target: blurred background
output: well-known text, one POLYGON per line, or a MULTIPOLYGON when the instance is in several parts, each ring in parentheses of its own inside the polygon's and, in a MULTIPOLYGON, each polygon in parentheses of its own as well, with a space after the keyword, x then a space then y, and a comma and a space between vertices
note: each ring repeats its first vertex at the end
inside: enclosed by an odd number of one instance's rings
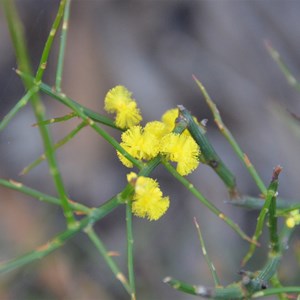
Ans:
MULTIPOLYGON (((291 0, 256 0, 248 1, 226 0, 150 0, 138 1, 74 0, 72 4, 63 80, 63 92, 75 100, 103 114, 103 102, 106 92, 115 85, 122 84, 132 91, 146 122, 159 119, 166 110, 182 104, 199 119, 208 118, 208 137, 237 178, 238 187, 241 193, 257 196, 259 191, 252 179, 216 127, 200 92, 192 78, 193 73, 201 80, 218 106, 225 122, 264 180, 268 185, 274 167, 279 164, 283 167, 279 190, 280 196, 299 201, 300 138, 299 132, 290 127, 284 116, 290 111, 300 115, 300 95, 289 85, 265 49, 264 40, 268 40, 279 52, 296 77, 300 78, 300 41, 299 20, 300 2, 291 0)), ((195 216, 201 226, 208 250, 224 286, 239 278, 240 263, 248 248, 248 244, 240 239, 234 232, 178 184, 163 168, 159 167, 152 175, 158 180, 165 195, 170 195, 171 205, 166 215, 156 222, 134 218, 135 260, 137 299, 166 299, 187 300, 195 298, 178 292, 161 282, 165 276, 170 275, 193 284, 214 285, 203 258, 193 221, 195 216)), ((0 277, 0 299, 98 299, 105 300, 129 298, 84 234, 79 234, 59 250, 40 261, 0 277)), ((70 142, 57 152, 60 167, 70 198, 90 206, 98 206, 125 187, 127 170, 118 160, 111 146, 89 128, 85 128, 70 142)), ((64 229, 65 222, 60 209, 7 189, 0 187, 0 261, 6 260, 25 253, 42 244, 64 229)), ((0 135, 0 177, 17 180, 46 193, 56 195, 45 162, 25 176, 19 176, 20 171, 43 152, 40 138, 30 106, 26 106, 0 135)), ((17 5, 24 25, 31 58, 36 69, 49 31, 56 14, 59 0, 18 0, 17 5)), ((207 166, 201 165, 189 178, 209 200, 238 223, 250 236, 253 232, 258 212, 242 210, 224 203, 228 198, 226 187, 207 166)), ((12 69, 17 66, 2 8, 0 9, 0 115, 1 119, 24 94, 21 82, 12 69)), ((126 274, 126 251, 125 208, 121 207, 96 224, 95 229, 110 250, 120 252, 116 260, 126 274)), ((300 285, 299 251, 299 229, 295 235, 280 267, 282 282, 288 285, 300 285)), ((56 38, 44 79, 50 85, 54 84, 59 40, 56 38)), ((78 124, 79 119, 51 125, 54 140, 62 138, 78 124)), ((44 95, 48 118, 61 116, 69 112, 64 106, 44 95)), ((267 245, 263 245, 246 267, 250 270, 260 269, 266 259, 267 245)), ((119 141, 120 133, 107 129, 119 141)))

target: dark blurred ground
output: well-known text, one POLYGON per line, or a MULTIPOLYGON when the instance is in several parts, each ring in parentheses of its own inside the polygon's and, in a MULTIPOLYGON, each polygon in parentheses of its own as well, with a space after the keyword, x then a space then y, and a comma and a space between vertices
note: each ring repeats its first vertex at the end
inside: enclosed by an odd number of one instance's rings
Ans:
MULTIPOLYGON (((265 49, 263 40, 268 39, 280 53, 296 77, 300 79, 300 1, 284 0, 237 1, 232 0, 198 1, 111 1, 73 0, 62 90, 69 96, 92 109, 103 112, 103 99, 108 89, 121 83, 133 92, 146 121, 157 119, 168 109, 182 103, 200 119, 208 117, 208 136, 236 176, 240 192, 258 196, 259 191, 214 124, 202 96, 192 78, 193 73, 201 80, 218 106, 226 123, 267 184, 270 179, 273 167, 279 163, 283 167, 279 192, 282 197, 299 199, 300 138, 287 124, 278 108, 300 114, 299 94, 290 87, 265 49)), ((150 223, 146 220, 134 219, 136 266, 138 299, 175 299, 182 300, 194 298, 175 291, 161 282, 163 277, 170 275, 189 282, 210 285, 214 284, 202 256, 193 222, 194 215, 201 225, 208 249, 224 285, 239 279, 237 273, 248 245, 175 182, 162 167, 154 172, 165 193, 171 196, 171 208, 161 220, 150 223)), ((129 299, 85 236, 81 233, 60 250, 41 261, 0 277, 0 299, 129 299)), ((57 153, 61 169, 70 198, 89 205, 98 205, 117 193, 125 184, 126 170, 117 159, 111 147, 89 129, 84 129, 79 136, 57 153)), ((65 227, 60 210, 1 187, 0 218, 0 260, 5 260, 24 253, 45 242, 65 227)), ((23 178, 17 174, 42 152, 38 129, 30 127, 35 121, 29 106, 22 111, 0 136, 0 173, 2 178, 13 178, 47 193, 55 194, 46 166, 42 165, 23 178)), ((18 0, 18 7, 24 23, 31 56, 36 67, 57 9, 58 1, 40 0, 18 0)), ((3 14, 0 9, 0 113, 1 119, 24 93, 21 83, 12 70, 16 63, 3 14)), ((230 207, 222 202, 227 199, 226 190, 216 176, 204 165, 189 177, 207 197, 251 234, 254 228, 257 214, 230 207)), ((125 210, 120 208, 97 224, 96 228, 110 250, 119 251, 122 256, 116 259, 126 272, 125 210)), ((282 281, 290 285, 300 285, 300 272, 293 253, 299 234, 299 230, 281 266, 282 281)), ((45 77, 46 83, 54 84, 58 40, 56 40, 45 77)), ((60 116, 69 111, 51 99, 44 97, 49 117, 60 116)), ((77 121, 52 126, 55 139, 61 138, 74 127, 77 121)), ((248 266, 252 270, 261 267, 265 260, 266 248, 262 248, 248 266)))

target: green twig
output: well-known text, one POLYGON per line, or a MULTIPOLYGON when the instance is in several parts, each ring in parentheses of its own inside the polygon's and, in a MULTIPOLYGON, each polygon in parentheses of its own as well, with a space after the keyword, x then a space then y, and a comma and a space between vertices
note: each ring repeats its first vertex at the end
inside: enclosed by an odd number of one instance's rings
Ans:
POLYGON ((64 10, 63 22, 62 27, 60 41, 60 45, 58 58, 58 62, 56 76, 56 83, 55 87, 58 92, 61 92, 61 85, 63 69, 64 58, 66 45, 68 26, 69 22, 70 8, 71 0, 66 0, 66 4, 64 10))
POLYGON ((186 120, 188 129, 194 139, 199 146, 201 151, 201 154, 204 158, 204 162, 212 168, 218 175, 222 180, 228 189, 231 197, 236 197, 238 193, 237 194, 235 178, 231 171, 227 167, 218 155, 209 141, 205 134, 204 130, 197 124, 192 116, 184 106, 178 105, 181 117, 186 120))
POLYGON ((279 53, 273 48, 270 42, 266 41, 265 44, 266 48, 268 51, 270 55, 277 64, 281 71, 284 75, 285 76, 288 83, 297 90, 300 91, 300 84, 297 80, 292 74, 290 70, 282 60, 279 53))
POLYGON ((134 270, 133 253, 133 243, 134 243, 132 227, 132 202, 131 198, 128 197, 126 201, 126 222, 127 242, 127 256, 128 274, 130 287, 132 292, 131 295, 131 299, 134 300, 136 299, 135 280, 134 270))
POLYGON ((220 284, 220 283, 215 267, 212 262, 207 252, 202 234, 200 228, 200 227, 196 219, 197 218, 194 218, 194 222, 198 233, 198 235, 200 242, 202 251, 207 264, 209 266, 214 282, 215 286, 219 286, 220 284))
MULTIPOLYGON (((281 170, 281 168, 275 168, 271 182, 267 191, 266 200, 258 217, 255 232, 252 238, 253 240, 258 241, 258 238, 261 236, 265 218, 269 210, 271 203, 276 200, 274 199, 277 195, 278 181, 278 176, 281 170)), ((249 248, 249 250, 245 256, 242 262, 242 265, 245 265, 249 260, 252 256, 256 248, 256 244, 251 244, 249 248)))
POLYGON ((35 82, 39 83, 42 79, 44 73, 47 67, 47 63, 48 59, 54 39, 55 36, 60 25, 63 15, 66 3, 66 0, 61 0, 60 3, 57 14, 53 23, 48 37, 45 44, 40 62, 35 78, 35 82))
MULTIPOLYGON (((0 185, 18 191, 22 193, 30 196, 39 200, 40 201, 52 204, 61 206, 61 200, 52 196, 50 196, 46 194, 31 188, 24 185, 23 183, 12 180, 8 180, 0 179, 0 185)), ((69 200, 70 206, 74 212, 78 213, 79 214, 86 214, 90 213, 91 208, 88 207, 82 204, 69 200)))
POLYGON ((31 98, 38 90, 38 88, 34 86, 29 90, 27 92, 17 103, 5 116, 1 122, 0 125, 0 131, 2 131, 8 124, 11 120, 17 113, 18 111, 26 105, 31 98))
POLYGON ((256 183, 263 195, 266 195, 267 189, 259 175, 247 156, 241 149, 229 130, 228 129, 223 122, 220 114, 215 104, 212 100, 204 87, 200 81, 194 76, 193 77, 204 96, 205 99, 214 117, 214 120, 218 127, 221 132, 228 141, 235 152, 242 162, 244 163, 250 174, 256 183))
POLYGON ((64 122, 73 118, 77 116, 74 112, 72 112, 68 114, 61 117, 52 118, 47 120, 42 121, 44 122, 38 123, 33 124, 34 128, 35 126, 46 125, 47 125, 55 123, 64 122))
POLYGON ((256 298, 268 296, 272 295, 276 295, 282 293, 300 293, 300 287, 298 286, 289 286, 291 287, 286 286, 288 287, 275 288, 271 288, 261 291, 257 292, 252 295, 252 298, 256 298))
POLYGON ((122 272, 120 270, 113 259, 112 258, 108 253, 105 247, 105 246, 99 237, 95 232, 92 226, 91 225, 86 227, 84 231, 85 231, 88 236, 99 252, 102 256, 109 267, 115 276, 117 280, 119 280, 128 293, 131 294, 131 289, 128 283, 126 278, 122 272))

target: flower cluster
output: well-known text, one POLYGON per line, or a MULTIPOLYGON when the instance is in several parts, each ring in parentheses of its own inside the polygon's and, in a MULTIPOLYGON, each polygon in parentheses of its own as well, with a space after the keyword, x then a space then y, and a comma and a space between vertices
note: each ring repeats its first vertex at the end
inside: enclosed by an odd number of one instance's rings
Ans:
POLYGON ((132 97, 132 93, 127 89, 123 86, 119 85, 111 89, 107 94, 104 101, 105 103, 104 109, 110 113, 116 113, 115 124, 119 127, 123 129, 129 128, 139 123, 142 119, 142 117, 135 101, 132 97))
POLYGON ((148 218, 150 220, 157 220, 165 213, 169 206, 169 197, 164 197, 159 187, 159 184, 153 179, 148 177, 140 176, 138 177, 136 173, 131 172, 127 177, 128 182, 134 186, 135 192, 132 199, 132 211, 136 216, 144 218, 148 218))
MULTIPOLYGON (((105 110, 111 113, 116 113, 116 118, 115 122, 118 127, 127 129, 122 135, 120 144, 125 151, 138 160, 148 161, 160 154, 170 161, 177 163, 176 169, 180 175, 184 176, 196 169, 199 163, 199 158, 200 151, 199 147, 186 129, 181 135, 173 132, 179 113, 178 109, 173 109, 169 110, 162 116, 161 121, 155 121, 149 122, 143 127, 139 124, 142 118, 135 102, 132 98, 130 93, 124 86, 117 86, 109 91, 105 99, 105 110)), ((165 213, 169 206, 169 198, 163 196, 158 184, 155 180, 142 176, 138 177, 135 173, 130 173, 127 177, 128 181, 134 186, 135 192, 133 197, 132 210, 135 215, 141 217, 151 220, 157 220, 165 213)), ((117 151, 117 155, 122 163, 129 168, 133 167, 132 162, 125 158, 121 152, 117 151)))

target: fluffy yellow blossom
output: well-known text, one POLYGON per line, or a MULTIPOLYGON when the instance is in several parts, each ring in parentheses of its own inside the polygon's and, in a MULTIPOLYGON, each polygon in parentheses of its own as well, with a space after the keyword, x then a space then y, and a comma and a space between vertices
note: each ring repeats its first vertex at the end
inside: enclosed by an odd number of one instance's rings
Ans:
MULTIPOLYGON (((120 144, 125 150, 135 158, 141 160, 149 160, 153 158, 158 155, 160 147, 160 142, 158 138, 147 129, 140 126, 134 126, 129 129, 123 133, 121 137, 122 141, 120 144)), ((124 165, 128 167, 133 167, 132 163, 128 160, 119 152, 117 152, 119 158, 124 165)))
POLYGON ((132 97, 132 93, 127 89, 123 86, 119 85, 110 90, 107 94, 104 101, 105 105, 104 108, 107 112, 112 113, 116 113, 116 117, 115 122, 118 127, 123 128, 129 128, 133 126, 138 124, 142 119, 142 117, 135 101, 132 97))
POLYGON ((135 173, 131 172, 127 177, 128 182, 132 184, 135 188, 135 192, 133 196, 132 210, 133 214, 139 217, 146 218, 150 220, 156 220, 160 218, 164 214, 168 208, 170 203, 169 197, 163 197, 163 195, 156 180, 148 177, 141 176, 137 177, 135 173))
POLYGON ((290 228, 294 228, 295 226, 300 224, 300 212, 299 210, 295 210, 290 212, 290 216, 286 219, 286 226, 290 228))
POLYGON ((199 147, 191 136, 182 134, 183 135, 179 135, 174 133, 170 133, 163 137, 161 141, 161 147, 160 152, 166 156, 170 161, 177 162, 177 167, 176 169, 180 175, 184 176, 196 169, 199 164, 198 155, 199 157, 200 151, 199 147))

